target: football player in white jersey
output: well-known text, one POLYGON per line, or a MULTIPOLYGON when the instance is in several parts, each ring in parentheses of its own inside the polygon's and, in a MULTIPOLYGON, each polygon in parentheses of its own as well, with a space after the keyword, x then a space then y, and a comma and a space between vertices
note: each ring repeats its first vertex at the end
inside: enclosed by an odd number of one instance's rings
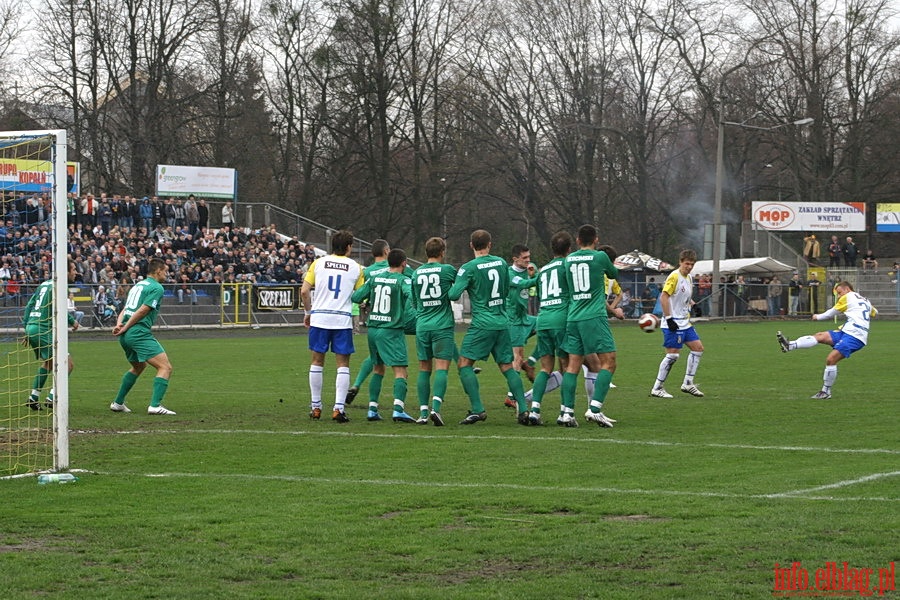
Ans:
POLYGON ((703 345, 690 320, 691 310, 693 303, 693 281, 690 274, 697 259, 696 251, 688 249, 681 252, 679 258, 679 268, 669 274, 663 286, 660 296, 660 304, 664 315, 662 331, 664 338, 663 343, 666 353, 659 366, 657 377, 649 396, 664 398, 673 398, 663 387, 669 373, 680 355, 681 348, 686 345, 690 351, 687 360, 686 372, 681 387, 682 392, 698 397, 705 396, 693 382, 704 350, 703 345))
POLYGON ((311 418, 318 420, 321 415, 322 403, 321 399, 325 354, 330 350, 335 354, 337 367, 335 403, 331 419, 339 423, 350 421, 343 409, 350 382, 349 358, 354 351, 352 323, 352 292, 363 285, 361 266, 349 257, 354 237, 350 231, 339 231, 331 238, 332 254, 320 257, 311 264, 302 284, 301 295, 305 312, 304 325, 309 331, 309 345, 312 355, 309 373, 309 382, 311 393, 311 418))
POLYGON ((818 321, 830 320, 842 313, 847 321, 838 329, 820 332, 813 335, 802 336, 792 341, 787 340, 779 330, 776 336, 783 352, 814 347, 820 343, 832 346, 825 363, 822 389, 810 398, 817 399, 831 399, 831 389, 837 377, 837 363, 866 346, 871 318, 876 316, 878 311, 872 305, 870 301, 853 290, 853 285, 845 280, 835 284, 834 292, 839 298, 833 307, 820 314, 813 314, 812 319, 818 321))

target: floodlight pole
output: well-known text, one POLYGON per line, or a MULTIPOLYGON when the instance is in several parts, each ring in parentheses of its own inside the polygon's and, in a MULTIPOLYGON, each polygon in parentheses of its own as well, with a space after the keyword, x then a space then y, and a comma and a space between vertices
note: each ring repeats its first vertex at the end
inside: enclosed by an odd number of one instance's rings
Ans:
POLYGON ((725 126, 724 113, 724 99, 720 94, 719 119, 718 117, 715 189, 713 229, 712 241, 713 245, 712 252, 713 269, 712 278, 712 304, 711 313, 712 317, 725 316, 720 310, 721 302, 720 269, 721 253, 720 249, 721 239, 722 207, 723 182, 724 178, 724 130, 725 126))

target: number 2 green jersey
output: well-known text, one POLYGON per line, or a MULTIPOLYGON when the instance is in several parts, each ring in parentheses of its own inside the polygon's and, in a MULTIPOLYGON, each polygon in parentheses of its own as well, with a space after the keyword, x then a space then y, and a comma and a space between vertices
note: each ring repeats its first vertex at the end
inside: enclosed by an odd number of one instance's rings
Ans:
POLYGON ((563 256, 554 259, 540 269, 538 276, 538 287, 539 309, 537 324, 537 330, 565 329, 570 301, 570 295, 563 256))
POLYGON ((450 300, 457 300, 464 291, 468 291, 472 314, 471 328, 496 331, 507 329, 509 325, 506 309, 506 300, 509 290, 509 280, 507 262, 498 256, 486 255, 475 258, 463 265, 457 273, 455 282, 449 294, 450 300))
POLYGON ((367 299, 369 304, 369 314, 367 322, 368 327, 377 328, 390 328, 403 329, 405 322, 405 312, 410 300, 410 280, 406 274, 387 271, 375 275, 354 292, 351 298, 353 302, 359 303, 367 299))
POLYGON ((143 331, 149 334, 151 329, 158 315, 164 293, 163 285, 151 277, 147 277, 134 285, 129 292, 126 300, 121 323, 124 325, 139 308, 144 305, 150 307, 151 311, 129 329, 132 331, 143 331))
POLYGON ((415 270, 412 277, 412 287, 413 301, 417 311, 416 331, 435 331, 454 327, 455 323, 452 307, 448 294, 455 280, 456 270, 452 265, 432 262, 422 265, 415 270))
POLYGON ((618 269, 614 266, 606 253, 590 249, 580 249, 568 255, 564 260, 566 271, 566 277, 571 296, 567 320, 570 322, 601 318, 607 319, 606 304, 606 290, 605 275, 614 280, 618 278, 618 269))

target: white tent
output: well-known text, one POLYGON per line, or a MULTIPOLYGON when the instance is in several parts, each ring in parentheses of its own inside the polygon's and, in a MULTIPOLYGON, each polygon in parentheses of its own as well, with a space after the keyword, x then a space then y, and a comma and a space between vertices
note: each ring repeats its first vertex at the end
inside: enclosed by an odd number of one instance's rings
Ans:
MULTIPOLYGON (((725 276, 741 274, 748 275, 769 275, 793 272, 796 268, 769 257, 729 259, 720 260, 720 273, 725 276)), ((695 263, 692 273, 696 275, 713 272, 713 260, 702 260, 695 263)))

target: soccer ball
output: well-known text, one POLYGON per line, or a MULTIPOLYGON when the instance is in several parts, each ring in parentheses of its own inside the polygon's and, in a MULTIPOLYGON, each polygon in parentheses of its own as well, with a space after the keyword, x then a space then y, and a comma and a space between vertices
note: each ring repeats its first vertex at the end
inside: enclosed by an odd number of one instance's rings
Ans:
POLYGON ((651 313, 646 313, 641 315, 637 322, 638 325, 644 332, 649 333, 656 331, 660 324, 660 318, 651 313))

